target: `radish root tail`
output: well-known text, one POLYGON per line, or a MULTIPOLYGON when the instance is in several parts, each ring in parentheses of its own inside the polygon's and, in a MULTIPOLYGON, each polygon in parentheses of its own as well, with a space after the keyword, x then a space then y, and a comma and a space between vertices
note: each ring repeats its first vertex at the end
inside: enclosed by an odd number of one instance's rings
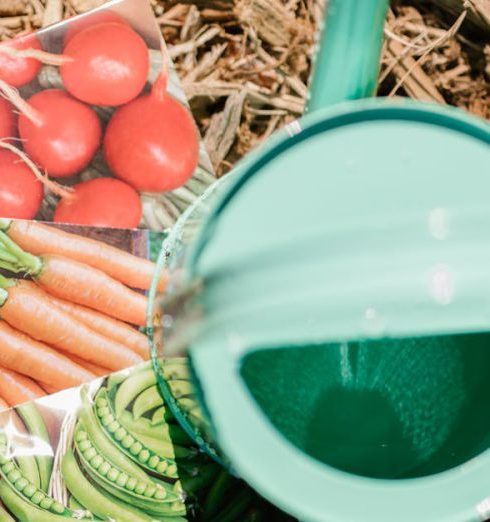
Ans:
POLYGON ((7 45, 0 45, 0 52, 14 58, 31 58, 47 65, 60 66, 66 63, 74 61, 72 57, 51 53, 42 50, 34 49, 16 49, 7 45))
POLYGON ((74 188, 63 186, 49 179, 48 175, 42 173, 36 165, 24 152, 7 141, 7 139, 2 139, 0 142, 0 148, 7 150, 18 156, 20 160, 24 162, 29 167, 36 177, 48 190, 64 199, 72 199, 74 196, 74 188))
POLYGON ((21 97, 18 90, 2 80, 0 80, 0 94, 11 103, 35 125, 40 127, 44 123, 40 113, 21 97))

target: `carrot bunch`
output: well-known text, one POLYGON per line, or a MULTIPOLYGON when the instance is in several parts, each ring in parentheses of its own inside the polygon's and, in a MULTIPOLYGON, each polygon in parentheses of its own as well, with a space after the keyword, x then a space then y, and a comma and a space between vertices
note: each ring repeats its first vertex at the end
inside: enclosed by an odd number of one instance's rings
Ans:
MULTIPOLYGON (((149 289, 155 267, 153 263, 96 240, 65 232, 45 224, 0 219, 0 268, 17 275, 13 279, 0 274, 0 398, 10 406, 89 381, 93 378, 137 364, 148 358, 149 353, 147 337, 137 328, 146 326, 147 297, 140 291, 149 289)), ((162 290, 166 281, 162 278, 159 285, 162 290)))

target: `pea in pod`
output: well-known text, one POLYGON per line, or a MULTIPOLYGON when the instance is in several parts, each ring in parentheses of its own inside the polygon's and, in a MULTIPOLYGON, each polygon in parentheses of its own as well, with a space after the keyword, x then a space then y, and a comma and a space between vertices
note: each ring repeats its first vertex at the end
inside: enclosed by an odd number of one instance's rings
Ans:
POLYGON ((75 437, 75 448, 81 464, 86 472, 97 484, 116 497, 148 512, 165 515, 171 513, 176 510, 170 504, 179 503, 185 512, 185 508, 171 485, 164 483, 152 481, 149 477, 144 481, 126 474, 106 460, 94 447, 88 438, 86 432, 78 431, 75 437))
MULTIPOLYGON (((36 438, 44 444, 51 447, 48 433, 45 424, 41 415, 33 403, 27 403, 16 407, 16 411, 21 417, 29 432, 31 437, 36 438)), ((43 491, 47 491, 48 489, 53 467, 53 457, 48 455, 36 455, 36 460, 38 468, 40 480, 40 486, 43 491)))
POLYGON ((150 516, 119 501, 113 499, 103 493, 90 482, 85 476, 81 470, 77 462, 73 452, 70 448, 62 459, 62 471, 66 486, 73 496, 83 505, 98 517, 105 519, 112 519, 121 522, 159 522, 158 520, 150 516))
MULTIPOLYGON (((121 383, 117 391, 115 399, 115 408, 117 417, 142 393, 147 389, 157 384, 154 371, 150 365, 145 365, 142 369, 135 372, 121 383)), ((188 368, 185 359, 174 359, 162 362, 163 375, 172 387, 174 382, 186 383, 190 377, 188 368)), ((160 396, 160 405, 164 404, 160 396)), ((177 385, 177 394, 180 387, 181 386, 177 385)))
POLYGON ((28 455, 19 455, 15 457, 18 464, 19 468, 25 477, 34 485, 40 489, 41 484, 38 467, 35 457, 28 455))
POLYGON ((136 434, 159 441, 163 440, 175 445, 186 447, 193 444, 193 442, 184 430, 179 425, 169 424, 165 422, 158 425, 153 425, 150 419, 142 418, 136 421, 134 419, 130 412, 126 411, 119 418, 120 423, 129 431, 136 434))
POLYGON ((7 451, 7 438, 3 435, 0 439, 0 452, 1 458, 0 475, 2 482, 15 491, 16 494, 27 502, 44 510, 57 515, 70 516, 74 515, 70 511, 31 482, 21 471, 13 459, 9 458, 7 451))
MULTIPOLYGON (((136 420, 140 418, 156 408, 161 407, 164 403, 157 385, 153 385, 145 390, 137 396, 132 407, 133 415, 136 420)), ((194 391, 192 383, 185 381, 178 380, 174 381, 170 381, 167 383, 172 394, 177 399, 186 398, 192 395, 194 391)))
POLYGON ((88 397, 87 387, 83 387, 81 392, 82 406, 79 415, 80 420, 84 428, 87 432, 94 445, 102 453, 116 466, 127 473, 138 477, 144 480, 147 474, 129 458, 119 450, 119 447, 115 445, 115 441, 102 429, 94 412, 88 397))
MULTIPOLYGON (((178 478, 177 467, 175 460, 175 452, 184 458, 192 457, 196 454, 196 450, 175 446, 162 439, 162 441, 140 435, 132 435, 118 421, 103 417, 97 427, 103 430, 106 437, 112 440, 113 448, 112 452, 117 451, 118 462, 112 461, 120 468, 119 462, 122 462, 121 457, 128 458, 142 467, 153 473, 157 473, 168 478, 178 478)), ((99 444, 89 433, 90 437, 94 440, 94 444, 105 454, 109 457, 113 453, 107 453, 104 449, 100 448, 99 444)), ((99 423, 97 416, 94 414, 95 422, 99 423)), ((130 470, 123 468, 128 474, 131 474, 130 470)), ((99 402, 99 404, 103 404, 105 409, 105 402, 99 402)))
MULTIPOLYGON (((142 442, 131 435, 118 423, 107 426, 107 435, 111 437, 114 449, 109 455, 103 451, 109 458, 112 454, 112 462, 117 465, 122 461, 122 457, 135 463, 152 473, 157 473, 168 478, 178 478, 177 467, 174 459, 167 458, 163 458, 150 449, 142 442), (116 463, 114 453, 115 452, 119 453, 116 463)), ((147 475, 139 468, 140 472, 139 474, 142 479, 147 475)), ((124 470, 131 475, 131 472, 126 465, 124 470)))
POLYGON ((95 398, 95 410, 100 422, 104 426, 108 426, 117 419, 123 427, 133 434, 142 435, 159 440, 163 439, 173 443, 180 443, 187 444, 191 442, 188 436, 180 426, 163 422, 161 426, 157 426, 153 425, 150 419, 144 418, 135 421, 133 417, 129 411, 125 410, 118 416, 116 416, 112 401, 105 387, 101 387, 95 398))
POLYGON ((16 520, 20 522, 66 522, 70 520, 80 520, 80 517, 75 518, 69 516, 51 513, 31 503, 21 496, 4 481, 0 481, 0 496, 3 502, 10 512, 14 514, 16 520))
POLYGON ((161 407, 155 410, 152 416, 151 421, 151 425, 155 426, 168 422, 168 416, 167 411, 165 406, 161 406, 161 407))
MULTIPOLYGON (((156 378, 152 369, 145 369, 145 370, 134 373, 123 382, 121 384, 117 390, 115 397, 114 404, 116 416, 119 417, 122 412, 142 393, 147 389, 153 386, 156 386, 156 378)), ((160 396, 160 406, 163 406, 163 401, 160 396)))

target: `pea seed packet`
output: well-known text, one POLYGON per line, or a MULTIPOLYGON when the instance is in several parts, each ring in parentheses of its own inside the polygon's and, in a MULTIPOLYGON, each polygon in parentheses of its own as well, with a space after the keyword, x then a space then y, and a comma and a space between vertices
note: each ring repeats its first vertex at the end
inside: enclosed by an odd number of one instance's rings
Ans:
MULTIPOLYGON (((69 520, 96 520, 126 522, 171 521, 283 521, 292 520, 259 497, 247 486, 198 449, 172 416, 157 389, 157 384, 150 362, 95 380, 90 383, 26 403, 0 413, 0 520, 21 522, 69 520)), ((188 369, 183 359, 167 359, 163 364, 167 382, 178 400, 195 411, 198 405, 190 390, 188 369)))
POLYGON ((181 214, 215 179, 212 167, 153 14, 149 0, 112 0, 96 10, 0 44, 0 217, 119 228, 145 228, 159 231, 169 229, 181 214))

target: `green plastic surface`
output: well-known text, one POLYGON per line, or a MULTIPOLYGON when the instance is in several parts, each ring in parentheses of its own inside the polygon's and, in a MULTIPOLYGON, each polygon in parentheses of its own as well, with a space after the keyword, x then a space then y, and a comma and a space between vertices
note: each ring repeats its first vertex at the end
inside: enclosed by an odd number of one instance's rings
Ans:
POLYGON ((378 100, 360 102, 308 117, 294 137, 278 137, 246 164, 248 168, 227 189, 209 217, 189 259, 189 272, 203 280, 204 323, 191 347, 192 358, 219 443, 239 473, 270 500, 304 520, 394 520, 480 520, 478 508, 490 489, 489 419, 486 377, 490 369, 490 274, 486 263, 490 252, 490 215, 486 195, 490 180, 482 165, 490 165, 489 127, 458 112, 408 103, 397 105, 378 100))
MULTIPOLYGON (((456 110, 415 103, 365 99, 318 110, 332 101, 369 94, 386 1, 365 1, 354 16, 352 0, 331 0, 326 40, 335 55, 339 86, 321 94, 322 81, 315 77, 309 116, 283 130, 242 164, 210 212, 185 261, 187 282, 202 281, 202 292, 196 297, 203 313, 198 332, 190 341, 190 354, 206 409, 210 412, 216 439, 237 472, 268 499, 304 521, 394 521, 455 522, 483 520, 490 515, 490 418, 486 380, 490 370, 490 129, 488 125, 456 110), (348 19, 356 29, 346 45, 348 19), (364 73, 351 70, 352 64, 366 68, 364 73)), ((318 62, 316 72, 329 71, 328 52, 318 62)))
POLYGON ((328 4, 328 24, 322 29, 318 51, 315 56, 314 72, 307 111, 312 112, 345 100, 358 99, 374 95, 376 89, 384 20, 388 0, 331 0, 328 4))

